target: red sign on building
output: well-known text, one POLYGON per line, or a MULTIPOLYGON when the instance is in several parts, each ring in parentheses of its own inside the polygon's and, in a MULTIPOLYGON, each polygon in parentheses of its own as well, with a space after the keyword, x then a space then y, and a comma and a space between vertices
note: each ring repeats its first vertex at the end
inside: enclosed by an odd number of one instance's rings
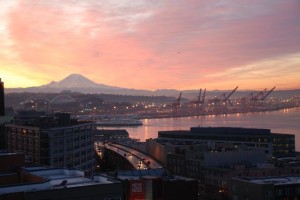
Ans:
POLYGON ((145 198, 145 188, 144 181, 142 180, 130 180, 130 198, 128 199, 133 200, 144 200, 145 198))

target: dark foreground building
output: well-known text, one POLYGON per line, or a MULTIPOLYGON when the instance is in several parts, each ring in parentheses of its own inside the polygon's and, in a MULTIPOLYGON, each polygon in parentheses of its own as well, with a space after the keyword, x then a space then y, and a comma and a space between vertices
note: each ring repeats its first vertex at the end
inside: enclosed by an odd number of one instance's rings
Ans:
POLYGON ((5 116, 5 110, 4 93, 4 84, 1 80, 1 77, 0 80, 0 150, 2 150, 6 148, 6 141, 5 128, 5 124, 10 123, 13 121, 13 117, 9 116, 5 116))
POLYGON ((232 199, 241 200, 272 200, 296 200, 300 199, 300 176, 278 176, 276 177, 270 177, 256 178, 244 177, 232 178, 232 186, 230 189, 230 195, 232 199))
POLYGON ((6 149, 6 142, 7 144, 6 139, 5 123, 6 124, 12 123, 13 119, 13 117, 11 116, 0 116, 0 150, 2 150, 6 149))
POLYGON ((4 94, 4 84, 1 80, 1 77, 0 80, 0 116, 4 116, 5 114, 5 109, 4 94))
MULTIPOLYGON (((4 184, 0 184, 0 200, 42 200, 40 199, 48 200, 65 200, 69 199, 80 200, 123 200, 123 188, 121 182, 114 180, 109 180, 105 177, 101 176, 94 176, 94 179, 85 178, 84 172, 76 170, 69 170, 61 168, 30 167, 32 168, 24 168, 17 173, 16 174, 16 178, 14 183, 4 184)), ((10 181, 13 177, 13 174, 11 174, 10 181)), ((1 179, 1 173, 0 175, 0 181, 1 179)))
MULTIPOLYGON (((199 181, 199 193, 201 199, 232 199, 229 195, 229 191, 231 187, 231 178, 244 176, 261 177, 281 175, 290 176, 299 175, 299 166, 297 160, 293 160, 293 164, 283 163, 281 158, 293 156, 297 155, 295 151, 295 136, 288 134, 281 134, 273 133, 268 129, 239 128, 225 127, 194 127, 186 131, 160 131, 157 139, 150 139, 146 141, 146 147, 147 153, 164 164, 171 173, 178 175, 194 178, 199 181)), ((244 199, 240 197, 237 199, 244 199)))
POLYGON ((177 140, 179 144, 182 141, 188 141, 192 144, 193 142, 210 140, 216 143, 230 142, 235 145, 239 146, 242 145, 246 145, 250 149, 263 149, 266 154, 271 154, 278 155, 282 154, 295 153, 295 136, 290 134, 271 133, 270 129, 241 128, 229 127, 193 127, 188 131, 158 131, 158 139, 167 140, 177 140))
POLYGON ((183 199, 192 200, 198 200, 198 181, 195 179, 177 176, 169 176, 166 171, 166 170, 162 168, 157 168, 159 169, 137 170, 118 171, 117 176, 118 180, 122 181, 124 188, 124 199, 127 200, 151 200, 185 200, 183 199))

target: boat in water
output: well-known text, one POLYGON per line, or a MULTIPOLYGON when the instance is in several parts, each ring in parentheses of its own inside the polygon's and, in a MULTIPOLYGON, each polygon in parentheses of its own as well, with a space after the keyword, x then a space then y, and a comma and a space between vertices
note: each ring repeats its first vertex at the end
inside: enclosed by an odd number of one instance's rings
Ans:
POLYGON ((107 117, 99 118, 95 121, 97 126, 139 126, 143 125, 142 121, 138 120, 136 117, 132 116, 109 116, 111 117, 107 117))
POLYGON ((129 119, 125 118, 127 119, 106 119, 98 120, 96 121, 96 125, 101 126, 138 126, 143 125, 142 121, 135 119, 129 119))
POLYGON ((80 115, 72 117, 75 119, 84 121, 85 120, 93 121, 95 122, 97 126, 139 126, 143 125, 142 121, 137 119, 136 115, 80 115))

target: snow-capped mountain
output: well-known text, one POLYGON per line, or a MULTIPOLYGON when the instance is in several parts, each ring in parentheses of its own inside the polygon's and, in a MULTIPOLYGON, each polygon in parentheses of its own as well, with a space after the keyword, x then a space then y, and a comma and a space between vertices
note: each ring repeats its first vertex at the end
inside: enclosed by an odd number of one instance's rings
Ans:
POLYGON ((107 88, 116 89, 117 87, 110 86, 96 83, 83 76, 79 74, 71 74, 62 80, 58 82, 53 81, 41 87, 48 88, 63 88, 65 89, 70 88, 68 89, 77 88, 107 88))
POLYGON ((140 90, 124 88, 102 84, 96 83, 83 76, 79 74, 72 74, 57 82, 53 81, 45 85, 35 87, 21 88, 10 88, 5 90, 8 92, 43 92, 41 93, 61 92, 65 90, 69 90, 73 92, 90 93, 100 93, 109 94, 142 95, 150 95, 154 92, 152 91, 144 90, 140 90))

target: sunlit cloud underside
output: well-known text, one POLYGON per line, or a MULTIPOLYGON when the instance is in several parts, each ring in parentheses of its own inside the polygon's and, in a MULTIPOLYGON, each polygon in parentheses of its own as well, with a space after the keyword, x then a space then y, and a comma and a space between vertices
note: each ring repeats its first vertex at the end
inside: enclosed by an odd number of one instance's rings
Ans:
POLYGON ((240 89, 258 89, 276 86, 280 89, 293 89, 300 88, 300 4, 299 0, 286 0, 240 1, 236 0, 226 1, 185 1, 181 0, 177 1, 133 1, 121 0, 99 1, 93 0, 77 1, 73 0, 63 1, 34 0, 18 1, 0 1, 0 76, 5 82, 6 87, 25 87, 45 84, 53 80, 58 81, 72 73, 79 73, 98 83, 130 88, 155 90, 164 88, 187 89, 207 88, 212 89, 230 89, 238 84, 240 89))

